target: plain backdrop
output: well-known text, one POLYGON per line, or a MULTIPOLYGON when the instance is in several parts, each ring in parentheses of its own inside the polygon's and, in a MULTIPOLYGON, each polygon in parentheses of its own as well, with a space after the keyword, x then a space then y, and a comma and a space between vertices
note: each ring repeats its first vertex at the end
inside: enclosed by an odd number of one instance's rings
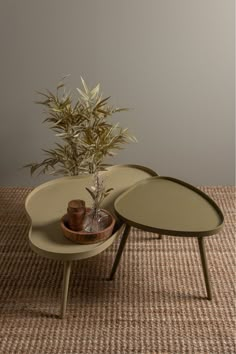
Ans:
POLYGON ((43 122, 43 107, 33 104, 38 98, 34 91, 47 88, 53 91, 62 76, 69 74, 68 86, 74 89, 81 86, 80 79, 81 74, 90 86, 100 83, 105 96, 112 96, 111 101, 114 105, 132 108, 129 112, 115 115, 114 122, 119 122, 138 138, 138 143, 127 145, 110 163, 134 163, 148 166, 154 169, 161 175, 169 175, 197 185, 233 185, 235 168, 234 64, 234 0, 72 0, 68 1, 56 0, 9 0, 0 2, 0 62, 0 111, 1 123, 0 136, 1 158, 0 186, 27 186, 39 184, 49 177, 31 178, 28 170, 20 169, 25 163, 42 160, 44 156, 40 148, 52 148, 56 138, 43 122))

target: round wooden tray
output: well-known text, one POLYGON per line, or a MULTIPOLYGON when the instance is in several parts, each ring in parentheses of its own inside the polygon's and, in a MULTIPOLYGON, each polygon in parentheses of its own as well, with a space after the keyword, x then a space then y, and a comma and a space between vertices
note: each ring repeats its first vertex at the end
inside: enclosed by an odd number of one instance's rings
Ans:
POLYGON ((90 244, 97 243, 103 241, 107 239, 111 236, 113 229, 115 225, 115 219, 111 213, 104 209, 100 209, 109 216, 108 225, 105 229, 97 232, 75 231, 69 229, 68 224, 68 219, 67 214, 62 217, 61 222, 61 226, 64 236, 70 240, 76 243, 81 244, 90 244))

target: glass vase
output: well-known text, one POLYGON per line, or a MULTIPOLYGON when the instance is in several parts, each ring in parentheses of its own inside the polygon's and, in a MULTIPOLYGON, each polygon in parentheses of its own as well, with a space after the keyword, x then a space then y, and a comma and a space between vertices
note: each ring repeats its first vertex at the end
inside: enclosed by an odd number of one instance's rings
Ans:
POLYGON ((84 224, 84 231, 89 232, 98 232, 103 230, 107 228, 109 225, 108 226, 109 221, 109 217, 107 213, 106 213, 101 209, 96 209, 92 208, 86 215, 85 217, 84 224))

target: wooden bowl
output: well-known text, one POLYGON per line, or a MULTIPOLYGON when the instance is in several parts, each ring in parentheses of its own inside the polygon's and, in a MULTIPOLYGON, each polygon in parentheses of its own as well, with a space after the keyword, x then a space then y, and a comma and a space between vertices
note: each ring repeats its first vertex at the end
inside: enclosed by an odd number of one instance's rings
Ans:
POLYGON ((111 213, 110 213, 106 210, 102 209, 102 211, 108 215, 108 226, 104 229, 100 231, 94 232, 78 231, 74 231, 69 228, 68 223, 68 218, 67 214, 62 217, 60 225, 61 225, 62 230, 65 237, 74 242, 80 244, 90 244, 97 243, 103 241, 107 239, 111 236, 113 229, 115 225, 115 219, 111 213))

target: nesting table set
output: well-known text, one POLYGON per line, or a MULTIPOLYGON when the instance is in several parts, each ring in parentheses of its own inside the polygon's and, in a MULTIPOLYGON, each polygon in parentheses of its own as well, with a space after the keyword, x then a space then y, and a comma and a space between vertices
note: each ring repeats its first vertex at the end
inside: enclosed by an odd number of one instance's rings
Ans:
POLYGON ((60 220, 70 199, 84 199, 87 205, 92 204, 85 188, 92 183, 92 177, 88 175, 59 178, 36 187, 28 196, 25 203, 26 210, 31 220, 31 225, 29 233, 29 240, 32 250, 42 256, 52 259, 62 261, 64 265, 64 271, 62 287, 61 318, 65 316, 71 266, 73 261, 87 258, 97 255, 112 245, 115 240, 121 236, 121 240, 109 279, 113 279, 118 266, 128 237, 132 226, 147 231, 158 233, 160 238, 164 235, 187 237, 197 237, 208 299, 212 299, 206 256, 204 248, 204 238, 217 233, 223 228, 224 218, 220 209, 212 199, 203 192, 189 184, 171 177, 158 176, 155 172, 148 168, 136 165, 119 165, 109 167, 102 174, 107 188, 113 188, 112 192, 104 201, 102 207, 113 213, 117 220, 116 227, 112 235, 105 241, 93 244, 85 245, 76 244, 65 238, 60 227, 60 220))

